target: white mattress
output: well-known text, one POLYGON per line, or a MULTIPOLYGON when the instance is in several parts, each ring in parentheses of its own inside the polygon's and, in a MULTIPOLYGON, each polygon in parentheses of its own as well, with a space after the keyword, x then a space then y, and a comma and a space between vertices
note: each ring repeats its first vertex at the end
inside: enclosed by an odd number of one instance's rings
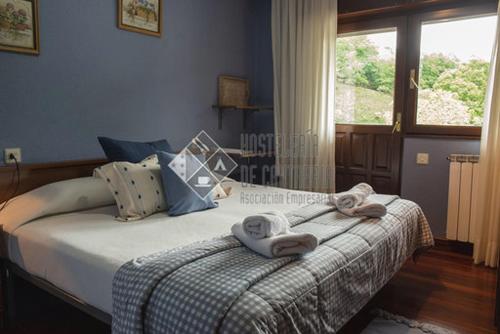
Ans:
POLYGON ((90 210, 42 218, 21 226, 12 233, 9 246, 11 260, 30 273, 42 278, 91 305, 110 314, 112 310, 112 282, 115 272, 126 262, 134 258, 231 233, 229 228, 249 214, 271 210, 289 211, 305 204, 300 201, 311 198, 312 193, 298 192, 284 189, 256 186, 243 187, 240 183, 232 182, 233 192, 230 197, 219 201, 219 208, 177 217, 170 217, 165 213, 156 214, 141 221, 125 223, 116 221, 114 217, 117 213, 116 207, 112 206, 90 210), (257 200, 250 203, 244 201, 245 197, 257 200), (261 201, 273 202, 266 204, 261 201))

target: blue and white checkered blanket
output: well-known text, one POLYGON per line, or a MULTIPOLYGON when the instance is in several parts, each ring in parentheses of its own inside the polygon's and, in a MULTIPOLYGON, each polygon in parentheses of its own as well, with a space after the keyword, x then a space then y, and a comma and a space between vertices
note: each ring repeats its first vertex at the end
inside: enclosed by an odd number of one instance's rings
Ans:
POLYGON ((379 289, 384 286, 416 249, 433 245, 432 234, 420 207, 411 202, 387 196, 388 214, 381 219, 370 219, 345 216, 330 206, 322 204, 313 204, 287 214, 294 231, 309 232, 317 236, 321 244, 314 252, 298 257, 267 259, 246 248, 232 235, 136 259, 123 265, 115 276, 113 286, 113 333, 239 333, 334 333, 362 308, 379 289))

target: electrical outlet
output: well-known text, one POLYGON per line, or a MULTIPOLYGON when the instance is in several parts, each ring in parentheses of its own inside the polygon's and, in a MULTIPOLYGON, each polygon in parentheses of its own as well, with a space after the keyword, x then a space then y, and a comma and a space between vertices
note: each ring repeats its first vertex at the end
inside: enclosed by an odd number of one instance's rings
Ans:
POLYGON ((4 150, 4 162, 7 164, 11 164, 15 163, 15 160, 14 159, 10 159, 10 155, 13 154, 15 157, 18 163, 21 162, 22 158, 21 153, 21 149, 19 148, 8 148, 4 150))
POLYGON ((427 153, 418 153, 417 156, 416 163, 420 165, 428 165, 429 163, 429 154, 427 153))

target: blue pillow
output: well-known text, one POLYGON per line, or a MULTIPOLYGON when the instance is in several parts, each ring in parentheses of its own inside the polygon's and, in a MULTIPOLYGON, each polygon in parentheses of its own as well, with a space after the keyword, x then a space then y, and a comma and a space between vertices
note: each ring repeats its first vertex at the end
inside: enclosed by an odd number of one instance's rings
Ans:
MULTIPOLYGON (((218 207, 218 204, 213 201, 213 196, 210 192, 205 198, 204 193, 199 193, 200 196, 193 190, 186 183, 169 165, 178 156, 174 154, 165 152, 156 152, 160 164, 164 191, 166 198, 168 215, 177 216, 189 213, 218 207)), ((197 168, 202 165, 196 159, 198 158, 204 164, 204 157, 187 154, 184 161, 182 163, 182 167, 186 166, 185 169, 189 175, 197 170, 199 171, 193 177, 197 178, 201 169, 197 168)), ((205 189, 200 187, 200 191, 204 191, 208 192, 212 188, 208 187, 205 189)), ((200 178, 208 180, 205 175, 199 174, 200 178)))
POLYGON ((106 156, 110 162, 121 161, 125 161, 134 163, 138 163, 147 157, 156 153, 156 151, 160 151, 173 152, 169 144, 166 140, 160 140, 152 142, 137 142, 118 140, 105 137, 98 137, 98 140, 106 156))

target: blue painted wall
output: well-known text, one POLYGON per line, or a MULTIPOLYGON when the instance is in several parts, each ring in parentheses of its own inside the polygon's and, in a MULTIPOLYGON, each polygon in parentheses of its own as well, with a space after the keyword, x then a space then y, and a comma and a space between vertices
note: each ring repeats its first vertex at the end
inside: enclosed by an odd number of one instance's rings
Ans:
POLYGON ((404 142, 404 151, 402 161, 402 173, 401 196, 417 203, 421 206, 431 226, 433 233, 439 237, 445 237, 446 233, 449 175, 449 163, 445 158, 450 154, 456 153, 471 154, 479 154, 480 146, 480 141, 474 140, 440 139, 432 138, 406 138, 404 142), (429 153, 429 165, 416 165, 416 153, 429 153))
POLYGON ((7 147, 22 147, 24 162, 39 162, 102 157, 102 153, 96 139, 97 135, 143 140, 166 138, 178 149, 200 130, 205 129, 223 145, 238 147, 242 124, 241 113, 227 114, 224 119, 224 131, 217 131, 217 117, 211 106, 216 100, 218 74, 227 74, 248 76, 251 56, 248 38, 252 25, 250 19, 250 0, 164 0, 164 30, 161 39, 118 29, 116 25, 116 0, 67 0, 63 1, 39 1, 41 53, 38 57, 0 52, 0 149, 7 147))
MULTIPOLYGON (((272 106, 274 101, 273 94, 273 88, 274 84, 273 79, 272 36, 271 31, 271 0, 252 0, 251 7, 251 14, 252 20, 250 42, 252 53, 249 77, 251 81, 251 99, 254 104, 259 105, 272 106)), ((272 111, 264 111, 259 113, 255 113, 251 119, 250 130, 255 133, 274 133, 274 124, 272 111)))

